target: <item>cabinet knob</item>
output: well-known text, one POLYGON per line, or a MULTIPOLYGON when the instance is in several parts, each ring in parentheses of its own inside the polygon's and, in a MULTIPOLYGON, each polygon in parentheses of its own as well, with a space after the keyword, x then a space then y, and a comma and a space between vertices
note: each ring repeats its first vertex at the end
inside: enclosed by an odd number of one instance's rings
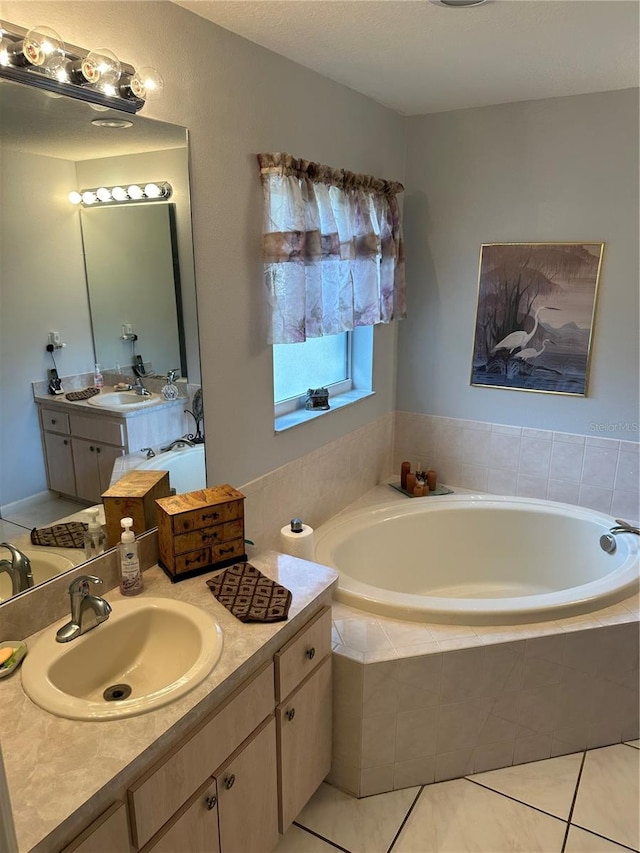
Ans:
POLYGON ((68 440, 64 439, 66 440, 63 440, 63 444, 66 445, 68 445, 69 441, 68 443, 68 440))
POLYGON ((96 453, 100 453, 101 452, 101 448, 99 447, 96 448, 96 453))
POLYGON ((231 776, 227 777, 224 781, 224 785, 227 790, 231 789, 233 786, 235 782, 235 776, 233 773, 231 776))
POLYGON ((57 419, 51 419, 51 424, 54 425, 57 423, 57 419))
POLYGON ((210 796, 205 799, 205 802, 208 810, 213 810, 215 807, 217 803, 217 797, 215 796, 210 796))
POLYGON ((310 647, 310 648, 306 650, 306 657, 310 660, 314 659, 315 653, 315 649, 314 647, 310 647))
POLYGON ((295 715, 295 708, 290 708, 292 709, 288 709, 285 713, 287 720, 291 721, 294 719, 295 715))
POLYGON ((91 445, 89 448, 91 453, 95 451, 95 447, 91 445))

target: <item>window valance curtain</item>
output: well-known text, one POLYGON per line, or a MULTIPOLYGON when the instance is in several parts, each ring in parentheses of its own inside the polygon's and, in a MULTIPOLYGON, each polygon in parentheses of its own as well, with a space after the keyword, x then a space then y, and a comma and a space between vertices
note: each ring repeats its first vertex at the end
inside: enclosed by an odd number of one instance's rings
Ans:
POLYGON ((285 153, 263 153, 258 155, 264 198, 264 274, 271 319, 270 343, 292 343, 353 330, 357 326, 386 323, 406 316, 404 253, 397 194, 404 190, 402 184, 357 174, 295 158, 285 153))

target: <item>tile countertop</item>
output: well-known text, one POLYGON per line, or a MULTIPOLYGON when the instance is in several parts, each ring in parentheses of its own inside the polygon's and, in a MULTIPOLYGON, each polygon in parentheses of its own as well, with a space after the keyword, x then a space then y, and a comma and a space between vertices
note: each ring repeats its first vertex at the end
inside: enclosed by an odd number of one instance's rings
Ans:
MULTIPOLYGON (((130 418, 139 416, 144 414, 178 406, 188 404, 188 398, 182 396, 172 400, 166 400, 132 410, 104 408, 90 404, 87 400, 67 400, 64 395, 51 395, 47 393, 40 394, 34 391, 34 399, 36 403, 44 406, 64 409, 71 408, 82 412, 103 417, 115 417, 130 418)), ((114 387, 104 385, 102 393, 110 393, 115 391, 114 387)))
MULTIPOLYGON (((292 591, 293 599, 287 622, 242 624, 216 600, 206 586, 207 574, 172 585, 157 565, 144 573, 145 587, 142 596, 174 598, 200 607, 217 620, 224 631, 224 648, 218 664, 201 684, 173 703, 142 715, 97 723, 58 718, 38 708, 23 692, 19 671, 0 682, 0 702, 2 706, 2 748, 13 811, 19 853, 51 851, 64 845, 123 793, 121 792, 172 746, 296 633, 321 604, 329 604, 338 573, 327 567, 273 552, 259 552, 250 559, 260 570, 292 591)), ((103 597, 112 602, 122 598, 116 588, 103 597)), ((28 647, 44 632, 38 632, 26 640, 28 647)))

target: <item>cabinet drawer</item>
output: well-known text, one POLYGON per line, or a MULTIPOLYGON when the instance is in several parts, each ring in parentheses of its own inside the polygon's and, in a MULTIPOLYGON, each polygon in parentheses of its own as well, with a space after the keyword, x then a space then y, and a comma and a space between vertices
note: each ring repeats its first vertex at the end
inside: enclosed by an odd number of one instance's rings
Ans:
POLYGON ((275 655, 276 697, 278 702, 282 701, 317 666, 331 650, 331 611, 330 607, 325 607, 275 655))
POLYGON ((201 509, 183 513, 172 517, 174 534, 186 533, 192 531, 197 530, 242 517, 243 513, 243 500, 229 501, 201 509))
POLYGON ((128 792, 133 840, 139 848, 147 843, 166 821, 167 817, 175 813, 222 763, 274 709, 273 683, 273 664, 267 664, 245 685, 229 697, 225 704, 199 726, 187 739, 177 746, 130 788, 128 792))
POLYGON ((219 524, 214 527, 209 527, 176 536, 174 539, 174 553, 181 554, 194 550, 223 542, 229 537, 225 536, 225 524, 219 524))
POLYGON ((175 574, 179 574, 197 569, 211 564, 211 548, 204 548, 199 550, 190 552, 183 555, 176 556, 174 560, 174 570, 175 574))
POLYGON ((104 851, 113 851, 119 853, 128 853, 130 847, 126 806, 121 802, 116 802, 66 847, 60 853, 104 853, 104 851))
POLYGON ((92 418, 81 415, 71 414, 69 417, 70 428, 73 435, 81 438, 85 438, 94 441, 121 446, 125 446, 124 427, 121 421, 98 418, 92 418))
POLYGON ((245 551, 243 538, 232 542, 228 542, 217 545, 211 547, 211 562, 214 563, 224 560, 230 559, 244 555, 245 551))
POLYGON ((69 414, 42 407, 41 414, 43 429, 50 431, 66 434, 70 434, 69 414))

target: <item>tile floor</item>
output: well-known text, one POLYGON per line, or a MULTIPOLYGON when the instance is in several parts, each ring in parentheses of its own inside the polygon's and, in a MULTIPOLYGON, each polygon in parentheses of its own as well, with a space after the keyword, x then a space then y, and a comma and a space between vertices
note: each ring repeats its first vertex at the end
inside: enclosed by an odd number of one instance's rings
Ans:
POLYGON ((549 853, 621 853, 640 849, 640 740, 469 776, 456 780, 357 799, 323 783, 276 848, 276 853, 328 853, 337 849, 351 853, 549 853))
POLYGON ((61 498, 53 493, 42 493, 4 509, 3 517, 0 521, 0 535, 4 537, 24 534, 25 529, 30 531, 33 527, 45 526, 87 508, 87 504, 61 498))

